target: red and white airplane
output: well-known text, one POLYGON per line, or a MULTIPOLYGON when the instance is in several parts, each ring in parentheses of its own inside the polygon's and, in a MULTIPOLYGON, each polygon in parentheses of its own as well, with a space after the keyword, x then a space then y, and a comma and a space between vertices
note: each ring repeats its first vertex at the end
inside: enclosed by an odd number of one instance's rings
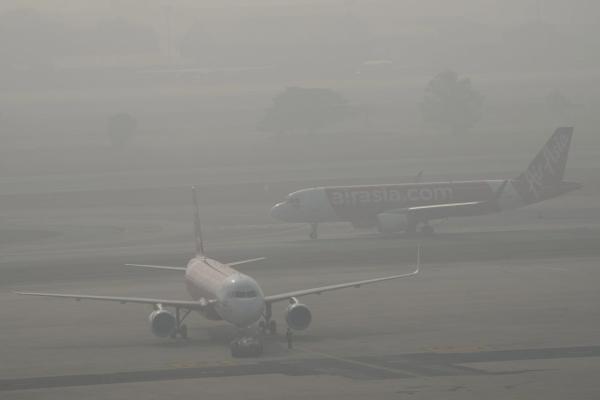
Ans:
POLYGON ((527 170, 514 179, 437 182, 356 186, 337 186, 308 188, 296 191, 288 195, 286 200, 275 205, 271 210, 272 217, 288 222, 310 223, 311 227, 310 238, 317 238, 317 223, 347 221, 357 228, 377 228, 381 233, 388 234, 404 231, 414 233, 420 225, 424 234, 433 234, 433 228, 428 221, 450 217, 482 215, 521 207, 561 195, 581 187, 578 183, 562 181, 573 131, 573 127, 561 127, 556 129, 553 135, 533 160, 527 170))
MULTIPOLYGON (((187 338, 187 328, 183 321, 194 310, 210 320, 223 320, 239 328, 241 332, 257 323, 262 332, 276 333, 276 324, 272 317, 271 304, 282 301, 288 301, 285 318, 289 329, 298 330, 305 330, 311 322, 312 316, 308 307, 297 300, 299 297, 352 287, 358 288, 363 285, 412 276, 418 274, 420 262, 420 248, 418 252, 416 270, 408 273, 312 288, 272 295, 264 295, 258 283, 249 276, 241 273, 232 267, 261 260, 265 258, 256 258, 225 264, 205 256, 200 224, 197 197, 194 188, 196 255, 188 263, 187 267, 133 264, 129 266, 185 272, 185 281, 191 300, 185 300, 76 294, 35 292, 15 292, 22 295, 115 302, 122 303, 137 303, 151 305, 154 309, 149 316, 152 333, 158 337, 187 338)), ((240 341, 232 343, 232 354, 235 346, 239 346, 240 341)))

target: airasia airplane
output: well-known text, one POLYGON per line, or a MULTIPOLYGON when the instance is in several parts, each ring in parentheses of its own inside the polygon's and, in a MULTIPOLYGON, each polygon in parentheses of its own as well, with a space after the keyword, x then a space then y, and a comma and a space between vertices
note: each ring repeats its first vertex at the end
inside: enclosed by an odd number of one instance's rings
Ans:
MULTIPOLYGON (((276 324, 272 318, 272 304, 281 301, 288 301, 285 318, 289 329, 300 331, 306 329, 312 321, 312 315, 308 307, 298 301, 298 297, 353 287, 357 288, 363 285, 412 276, 419 273, 420 259, 420 248, 418 249, 416 270, 409 273, 293 291, 279 294, 265 296, 259 285, 253 278, 237 271, 233 267, 265 259, 263 257, 239 261, 227 264, 209 258, 205 255, 199 219, 199 212, 196 191, 194 187, 196 256, 188 262, 187 267, 182 267, 136 264, 126 264, 130 266, 165 270, 184 271, 187 290, 193 300, 185 300, 58 293, 26 292, 14 292, 21 295, 115 302, 148 304, 153 307, 149 320, 152 333, 158 337, 187 338, 187 328, 183 321, 194 310, 210 320, 223 320, 237 327, 240 333, 247 333, 249 327, 257 323, 262 333, 276 334, 276 324), (174 313, 166 308, 174 309, 174 313)), ((252 346, 255 351, 251 355, 259 355, 263 346, 257 338, 242 336, 231 344, 232 355, 239 355, 244 346, 252 346)))
POLYGON ((525 206, 558 196, 582 187, 579 183, 562 181, 573 131, 573 127, 559 127, 523 173, 515 179, 437 182, 356 186, 339 186, 306 188, 289 194, 286 200, 275 205, 271 210, 271 217, 288 222, 309 223, 311 227, 310 238, 317 238, 317 223, 347 221, 357 228, 377 228, 381 233, 390 234, 401 232, 414 233, 420 225, 423 234, 434 234, 429 221, 451 217, 483 215, 525 206))

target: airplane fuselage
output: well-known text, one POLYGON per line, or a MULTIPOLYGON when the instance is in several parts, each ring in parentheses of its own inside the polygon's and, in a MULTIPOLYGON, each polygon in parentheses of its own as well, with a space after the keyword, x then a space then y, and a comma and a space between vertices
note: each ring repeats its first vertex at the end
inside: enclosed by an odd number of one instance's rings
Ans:
MULTIPOLYGON (((487 202, 493 199, 498 188, 503 184, 504 180, 483 180, 479 181, 468 181, 421 183, 323 187, 308 188, 291 193, 285 201, 277 204, 271 209, 271 216, 287 222, 302 222, 309 223, 346 221, 367 226, 375 226, 377 215, 388 212, 416 207, 454 203, 479 202, 487 202)), ((502 209, 517 208, 523 204, 510 181, 497 201, 502 209)), ((482 208, 481 212, 488 211, 482 208)))
POLYGON ((312 224, 311 237, 316 237, 316 225, 321 222, 349 221, 356 227, 377 227, 382 233, 391 233, 401 231, 415 231, 417 224, 422 224, 431 231, 428 221, 450 217, 482 215, 520 207, 546 200, 579 188, 580 184, 562 181, 573 131, 573 127, 559 127, 525 170, 515 179, 435 182, 353 186, 336 186, 307 188, 290 193, 284 201, 276 204, 271 210, 271 214, 274 218, 288 222, 300 222, 312 224))
POLYGON ((211 306, 206 308, 202 313, 206 318, 214 320, 224 320, 238 327, 247 327, 258 321, 261 317, 265 308, 264 294, 256 281, 250 277, 241 273, 227 265, 206 257, 198 256, 190 260, 186 269, 185 280, 188 292, 195 301, 207 301, 211 306))

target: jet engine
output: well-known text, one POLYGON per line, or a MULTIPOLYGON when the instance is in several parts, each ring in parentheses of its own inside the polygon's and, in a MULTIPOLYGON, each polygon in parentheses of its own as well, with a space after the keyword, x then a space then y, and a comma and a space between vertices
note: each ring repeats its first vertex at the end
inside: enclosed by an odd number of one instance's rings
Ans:
POLYGON ((394 213, 382 213, 377 215, 377 228, 381 233, 386 234, 397 233, 406 230, 409 224, 406 214, 394 213))
POLYGON ((149 319, 151 327, 152 333, 156 336, 161 338, 165 338, 172 334, 175 331, 177 323, 176 322, 176 317, 172 313, 167 310, 163 309, 159 309, 154 311, 149 315, 149 319))
POLYGON ((291 329, 299 331, 304 330, 310 325, 312 319, 312 315, 309 309, 306 305, 299 303, 293 298, 294 302, 290 304, 287 308, 286 313, 286 320, 287 324, 291 329))

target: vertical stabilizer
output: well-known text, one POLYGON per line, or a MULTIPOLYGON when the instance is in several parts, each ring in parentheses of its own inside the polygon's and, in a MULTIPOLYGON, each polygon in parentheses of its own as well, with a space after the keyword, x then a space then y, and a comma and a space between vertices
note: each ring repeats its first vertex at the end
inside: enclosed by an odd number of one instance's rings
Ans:
POLYGON ((194 213, 194 228, 195 238, 196 256, 204 256, 204 247, 201 228, 199 212, 199 207, 197 195, 197 190, 195 186, 192 188, 194 207, 195 208, 194 213))
POLYGON ((516 189, 521 197, 527 204, 532 203, 556 196, 560 190, 561 184, 563 178, 572 135, 573 133, 573 127, 558 127, 545 145, 539 152, 530 164, 528 168, 517 178, 513 182, 516 189))

